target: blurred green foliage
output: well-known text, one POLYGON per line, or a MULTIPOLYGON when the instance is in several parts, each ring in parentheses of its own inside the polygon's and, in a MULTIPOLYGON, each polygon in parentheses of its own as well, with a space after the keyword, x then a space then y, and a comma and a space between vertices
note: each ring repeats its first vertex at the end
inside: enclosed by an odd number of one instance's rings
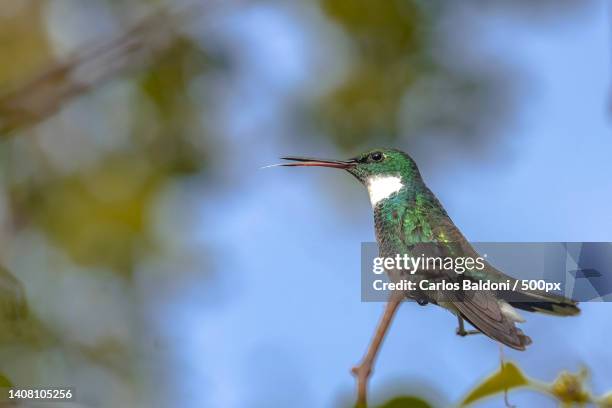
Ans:
POLYGON ((3 18, 0 33, 0 47, 4 59, 11 62, 0 64, 0 92, 6 92, 22 82, 27 80, 38 72, 50 58, 51 51, 47 32, 44 25, 44 2, 29 2, 30 4, 11 18, 3 18))
POLYGON ((397 133, 397 113, 401 99, 410 85, 418 78, 426 64, 425 46, 427 42, 427 33, 425 29, 433 18, 415 1, 396 1, 374 2, 366 0, 351 1, 345 0, 322 0, 321 4, 325 12, 342 26, 352 40, 357 61, 343 84, 329 94, 320 106, 321 113, 330 125, 332 138, 343 148, 348 149, 354 148, 372 138, 388 137, 393 138, 397 133))
POLYGON ((151 161, 173 175, 194 173, 202 168, 206 163, 206 151, 195 148, 194 143, 205 130, 199 123, 201 116, 199 101, 192 96, 189 91, 194 81, 212 68, 218 69, 219 62, 210 57, 194 40, 184 36, 180 36, 175 39, 173 44, 156 57, 150 68, 143 72, 137 80, 144 96, 151 101, 154 108, 149 117, 142 118, 143 122, 153 119, 157 122, 155 127, 150 123, 137 124, 133 136, 144 145, 145 151, 151 155, 151 161))
POLYGON ((609 392, 601 397, 601 398, 598 402, 600 408, 612 408, 612 392, 609 392))
POLYGON ((23 286, 20 281, 13 276, 6 268, 0 265, 0 319, 10 321, 15 321, 24 317, 27 315, 27 303, 23 286))
POLYGON ((551 396, 558 402, 561 407, 580 407, 590 404, 603 408, 610 406, 610 394, 597 397, 590 392, 586 383, 588 376, 588 372, 585 368, 575 374, 565 371, 561 372, 552 383, 548 383, 527 377, 516 364, 507 361, 499 371, 484 379, 472 389, 460 403, 461 407, 467 406, 486 398, 518 388, 525 388, 551 396))
POLYGON ((503 392, 511 389, 528 385, 529 381, 515 364, 509 362, 504 364, 500 371, 487 378, 473 389, 464 399, 461 404, 461 406, 465 406, 483 398, 503 392))
MULTIPOLYGON (((8 209, 8 222, 1 238, 8 242, 43 234, 45 249, 31 247, 32 265, 16 255, 16 248, 0 248, 0 258, 18 266, 15 273, 0 268, 0 369, 18 384, 74 383, 80 373, 99 367, 98 382, 116 381, 119 388, 101 400, 94 396, 103 390, 92 381, 81 388, 81 400, 120 406, 128 400, 144 403, 152 397, 144 391, 148 380, 141 378, 153 340, 147 339, 143 313, 137 308, 125 309, 140 294, 132 282, 134 271, 148 257, 165 251, 151 224, 152 213, 164 188, 175 179, 202 171, 207 161, 199 101, 190 94, 191 82, 211 69, 212 61, 195 41, 172 25, 172 12, 164 19, 172 28, 162 26, 152 18, 133 29, 135 19, 126 18, 127 5, 99 0, 96 7, 109 12, 119 30, 112 33, 115 40, 101 36, 66 56, 56 57, 57 36, 47 26, 55 24, 48 13, 56 4, 52 2, 26 2, 11 9, 0 6, 0 50, 4 58, 13 62, 0 66, 0 125, 5 139, 0 146, 0 188, 8 209), (125 306, 120 315, 134 331, 118 328, 114 332, 95 330, 109 311, 92 309, 99 303, 112 310, 113 304, 125 306), (82 295, 74 271, 84 274, 79 284, 96 285, 101 298, 89 305, 82 295), (58 269, 35 263, 42 255, 57 252, 67 256, 58 269), (81 304, 51 294, 71 287, 81 304), (50 279, 49 295, 41 295, 38 280, 50 279), (38 277, 27 269, 34 265, 42 266, 38 277), (116 277, 104 280, 99 271, 111 272, 116 277), (92 83, 80 82, 89 75, 96 80, 92 83), (81 327, 81 332, 66 329, 67 325, 81 327), (113 105, 123 105, 127 110, 119 111, 113 105)), ((141 5, 155 14, 155 6, 143 1, 141 5)))
POLYGON ((9 379, 5 376, 1 374, 0 375, 0 388, 8 388, 12 387, 12 384, 9 379))
POLYGON ((146 233, 146 221, 147 207, 152 197, 165 175, 165 171, 156 168, 145 162, 140 155, 122 155, 118 157, 107 158, 103 164, 95 168, 77 175, 55 177, 39 183, 18 184, 12 190, 12 204, 15 211, 28 216, 31 221, 46 231, 49 237, 66 249, 75 261, 87 265, 105 265, 124 273, 130 272, 139 250, 145 250, 143 239, 146 233))
POLYGON ((422 399, 416 397, 406 396, 404 397, 398 397, 394 398, 379 406, 379 408, 431 408, 431 405, 422 399))
MULTIPOLYGON (((21 222, 31 223, 41 228, 70 254, 73 260, 86 266, 106 266, 125 274, 131 273, 134 264, 149 246, 147 223, 150 207, 161 187, 174 177, 195 173, 206 164, 204 152, 194 146, 194 139, 199 138, 202 131, 197 101, 188 95, 191 81, 208 69, 209 61, 202 49, 184 36, 171 37, 171 44, 151 59, 148 68, 132 76, 137 94, 138 105, 133 107, 130 118, 129 148, 103 155, 93 166, 74 173, 60 172, 37 151, 27 159, 37 160, 44 169, 44 176, 36 175, 28 180, 8 180, 12 211, 21 222)), ((88 137, 85 133, 76 137, 88 137)))
MULTIPOLYGON (((589 391, 587 383, 588 375, 587 369, 583 369, 577 373, 561 372, 553 382, 549 383, 527 377, 514 362, 505 362, 499 370, 479 381, 467 394, 457 406, 462 407, 472 406, 483 400, 505 393, 511 390, 523 388, 547 395, 555 399, 561 407, 581 407, 589 405, 605 408, 612 407, 612 392, 599 396, 595 396, 589 391)), ((390 399, 378 408, 426 408, 433 407, 425 399, 413 396, 403 396, 390 399)))
MULTIPOLYGON (((158 13, 156 1, 119 2, 111 0, 76 2, 70 6, 83 12, 57 19, 52 10, 61 2, 41 1, 4 2, 0 6, 0 53, 6 63, 0 64, 0 192, 7 204, 0 229, 0 261, 16 270, 0 268, 0 367, 0 387, 11 382, 31 385, 37 382, 78 380, 80 373, 95 373, 89 389, 80 390, 95 407, 104 399, 111 406, 126 406, 125 400, 145 406, 161 386, 160 371, 151 370, 148 349, 155 342, 147 337, 144 312, 137 307, 144 295, 132 284, 136 272, 142 263, 156 264, 167 250, 163 243, 177 237, 160 237, 152 218, 167 185, 186 176, 207 172, 210 159, 223 153, 226 140, 216 136, 215 124, 202 123, 202 111, 218 89, 204 89, 206 98, 195 96, 194 87, 199 79, 211 80, 212 72, 232 70, 183 27, 187 23, 166 10, 156 19, 142 21, 132 16, 158 13), (117 306, 120 312, 109 316, 125 319, 127 327, 111 331, 118 322, 112 321, 101 334, 95 331, 105 319, 93 296, 99 295, 104 305, 117 306), (111 26, 106 35, 79 44, 72 19, 82 19, 80 27, 111 26), (96 399, 95 393, 100 383, 124 387, 123 392, 109 392, 96 399), (87 284, 94 288, 77 307, 71 301, 87 284), (144 374, 154 376, 154 386, 146 389, 144 374), (47 262, 47 256, 55 262, 40 270, 29 270, 47 262), (68 34, 58 35, 65 23, 68 34), (71 323, 82 331, 67 330, 71 323), (62 43, 67 37, 78 45, 62 43), (111 58, 96 59, 106 52, 111 58), (87 83, 88 74, 96 79, 87 83)), ((322 0, 318 3, 329 20, 340 28, 350 43, 351 62, 345 77, 305 111, 316 112, 312 122, 326 131, 320 133, 341 150, 354 150, 365 144, 389 144, 401 137, 413 137, 424 128, 458 128, 457 137, 472 138, 499 78, 494 75, 470 77, 433 57, 435 39, 432 28, 444 15, 446 3, 417 1, 322 0), (407 94, 433 78, 438 87, 431 93, 423 92, 416 102, 425 113, 403 129, 403 104, 407 94), (448 99, 459 103, 443 104, 448 99)), ((510 362, 503 371, 483 381, 464 400, 465 405, 508 388, 534 385, 510 362)), ((582 386, 584 378, 565 373, 553 384, 542 389, 565 403, 595 400, 582 386)), ((380 408, 429 407, 428 403, 416 397, 397 397, 380 408)), ((610 406, 611 396, 601 398, 601 406, 610 406)))
POLYGON ((341 149, 354 152, 367 146, 403 143, 425 135, 451 135, 471 146, 487 143, 491 132, 486 131, 492 122, 501 122, 512 109, 505 85, 505 74, 501 71, 467 72, 452 61, 445 61, 436 54, 440 51, 438 23, 453 6, 448 2, 411 0, 402 1, 396 0, 383 2, 335 0, 321 0, 325 12, 342 27, 351 42, 353 63, 347 76, 341 84, 326 94, 318 107, 318 118, 326 129, 325 135, 331 138, 341 149), (499 109, 500 101, 504 101, 503 109, 499 109))

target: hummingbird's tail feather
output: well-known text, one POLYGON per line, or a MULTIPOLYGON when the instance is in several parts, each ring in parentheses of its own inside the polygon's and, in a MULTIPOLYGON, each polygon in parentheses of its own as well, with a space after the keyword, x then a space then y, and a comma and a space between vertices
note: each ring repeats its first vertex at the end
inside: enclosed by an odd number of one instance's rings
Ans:
MULTIPOLYGON (((515 326, 515 321, 506 314, 503 311, 499 301, 491 292, 482 291, 480 292, 473 292, 468 296, 456 297, 452 300, 453 305, 463 318, 487 336, 507 346, 517 350, 523 350, 531 343, 531 339, 515 326)), ((452 298, 454 295, 450 292, 448 295, 452 298)))
POLYGON ((536 312, 558 316, 574 316, 579 314, 580 310, 577 302, 559 295, 544 292, 532 291, 526 292, 514 293, 511 300, 507 301, 514 307, 531 312, 536 312))
POLYGON ((529 345, 532 344, 532 340, 529 336, 525 335, 523 331, 521 329, 517 328, 517 333, 521 342, 524 346, 524 347, 529 345))

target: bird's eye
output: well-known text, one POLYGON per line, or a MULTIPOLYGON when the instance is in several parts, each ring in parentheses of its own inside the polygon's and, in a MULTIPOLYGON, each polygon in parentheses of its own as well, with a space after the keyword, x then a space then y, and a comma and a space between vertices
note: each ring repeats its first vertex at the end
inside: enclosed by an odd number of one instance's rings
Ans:
POLYGON ((375 152, 370 155, 371 160, 375 162, 380 162, 383 158, 383 154, 380 152, 375 152))

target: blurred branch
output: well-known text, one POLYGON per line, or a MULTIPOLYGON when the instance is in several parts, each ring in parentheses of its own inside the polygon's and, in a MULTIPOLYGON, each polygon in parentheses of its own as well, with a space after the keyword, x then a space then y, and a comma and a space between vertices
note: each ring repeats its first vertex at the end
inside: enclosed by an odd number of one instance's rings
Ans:
POLYGON ((5 137, 19 130, 37 123, 54 114, 66 103, 96 86, 127 72, 144 67, 151 61, 153 57, 168 48, 179 35, 175 29, 184 20, 187 13, 175 11, 162 10, 147 17, 115 38, 87 45, 66 60, 59 61, 31 80, 5 94, 0 96, 0 137, 5 137))

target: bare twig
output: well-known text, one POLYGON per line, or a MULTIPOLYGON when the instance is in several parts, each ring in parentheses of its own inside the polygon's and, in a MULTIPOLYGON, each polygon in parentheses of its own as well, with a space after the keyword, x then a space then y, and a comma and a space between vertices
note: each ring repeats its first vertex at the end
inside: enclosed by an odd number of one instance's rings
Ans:
MULTIPOLYGON (((501 372, 503 372, 505 368, 505 363, 504 346, 502 343, 498 343, 499 347, 501 372)), ((516 407, 509 402, 509 398, 508 387, 504 388, 504 403, 506 408, 514 408, 516 407)))
POLYGON ((403 294, 395 290, 391 295, 387 304, 383 315, 376 330, 375 334, 366 354, 358 365, 352 368, 352 372, 355 376, 357 380, 357 402, 356 406, 359 408, 365 408, 367 405, 367 383, 371 374, 375 360, 381 345, 396 312, 403 298, 403 294))

